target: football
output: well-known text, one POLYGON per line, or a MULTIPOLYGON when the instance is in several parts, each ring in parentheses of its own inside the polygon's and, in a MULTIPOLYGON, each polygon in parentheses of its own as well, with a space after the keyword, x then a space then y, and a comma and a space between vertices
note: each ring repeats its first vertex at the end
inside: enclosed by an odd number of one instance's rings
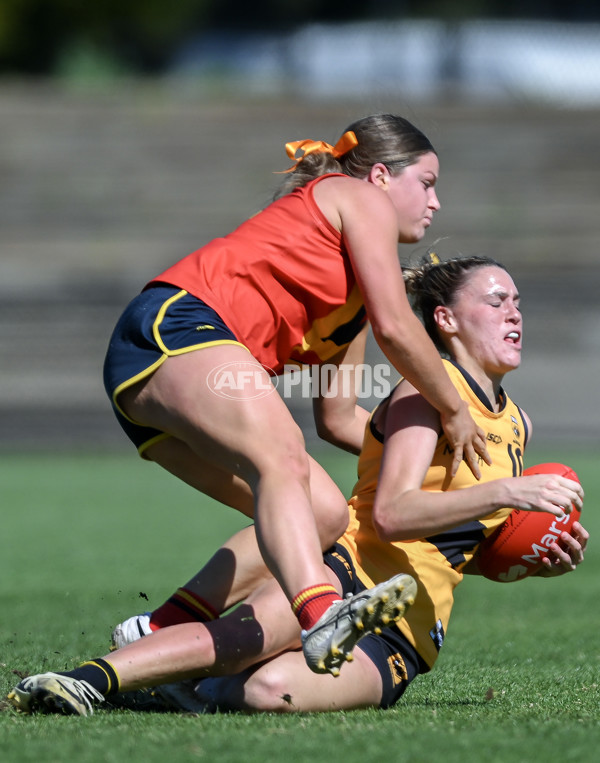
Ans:
MULTIPOLYGON (((561 532, 570 530, 574 521, 579 520, 580 511, 574 506, 571 513, 560 519, 546 512, 513 510, 504 523, 480 544, 477 559, 480 572, 484 577, 499 582, 512 582, 530 576, 542 567, 541 559, 548 550, 548 545, 558 538, 561 532)), ((523 475, 542 474, 557 474, 579 482, 577 475, 570 467, 559 463, 544 463, 524 469, 523 475)))

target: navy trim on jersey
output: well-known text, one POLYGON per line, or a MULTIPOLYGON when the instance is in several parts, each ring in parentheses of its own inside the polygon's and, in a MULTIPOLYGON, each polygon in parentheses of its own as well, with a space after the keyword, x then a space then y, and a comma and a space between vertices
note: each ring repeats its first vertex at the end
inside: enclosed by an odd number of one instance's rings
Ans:
MULTIPOLYGON (((490 412, 495 412, 491 402, 480 386, 468 372, 459 364, 448 357, 448 360, 454 367, 458 369, 473 392, 477 397, 485 406, 490 412)), ((502 387, 500 387, 499 394, 499 412, 503 411, 506 405, 507 397, 502 387)))
MULTIPOLYGON (((469 373, 459 364, 448 357, 448 362, 458 369, 470 388, 483 405, 490 411, 495 413, 493 405, 481 387, 469 373)), ((374 413, 381 405, 386 404, 396 388, 403 379, 400 379, 396 386, 385 400, 378 404, 377 408, 373 412, 369 421, 369 426, 372 436, 380 443, 384 443, 384 435, 377 428, 374 422, 374 413)), ((507 396, 502 387, 499 388, 499 408, 498 412, 502 412, 506 406, 507 400, 507 396)), ((519 408, 525 431, 525 444, 527 443, 528 437, 528 427, 519 408)))
POLYGON ((442 555, 447 559, 451 566, 455 568, 466 561, 465 553, 471 551, 484 540, 486 526, 480 522, 475 520, 435 535, 427 537, 426 540, 437 548, 442 555))
POLYGON ((524 443, 523 441, 524 448, 528 443, 530 434, 528 425, 526 419, 522 410, 519 406, 516 406, 518 410, 521 417, 522 422, 524 429, 524 443))

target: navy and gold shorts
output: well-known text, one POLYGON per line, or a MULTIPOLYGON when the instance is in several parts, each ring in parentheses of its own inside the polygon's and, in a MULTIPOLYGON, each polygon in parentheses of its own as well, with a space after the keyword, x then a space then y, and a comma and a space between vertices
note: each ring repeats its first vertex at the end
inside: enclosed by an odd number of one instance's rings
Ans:
MULTIPOLYGON (((369 634, 361 639, 356 647, 364 652, 379 670, 382 680, 383 690, 380 707, 384 709, 392 706, 398 701, 414 678, 421 673, 428 672, 429 668, 409 642, 396 627, 389 627, 382 630, 381 635, 369 634)), ((324 554, 324 562, 336 574, 342 585, 342 593, 345 597, 348 593, 355 594, 367 589, 366 586, 358 579, 352 559, 345 548, 341 544, 337 543, 324 554)))
POLYGON ((127 417, 118 405, 118 396, 120 392, 152 374, 168 357, 183 354, 204 347, 220 344, 234 344, 243 346, 215 311, 209 306, 184 290, 165 284, 153 286, 145 290, 132 300, 117 323, 109 344, 104 366, 104 385, 118 420, 127 435, 138 448, 140 455, 153 442, 169 436, 164 432, 137 424, 127 417))

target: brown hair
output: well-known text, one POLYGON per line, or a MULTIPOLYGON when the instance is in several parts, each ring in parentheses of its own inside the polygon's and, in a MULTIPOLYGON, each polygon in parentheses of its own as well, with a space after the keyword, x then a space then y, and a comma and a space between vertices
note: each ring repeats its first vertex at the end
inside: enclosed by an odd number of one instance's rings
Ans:
POLYGON ((322 175, 329 173, 340 173, 359 178, 365 177, 373 165, 380 162, 386 165, 392 174, 399 174, 405 167, 415 163, 422 155, 436 152, 428 138, 418 128, 402 117, 390 114, 380 114, 365 117, 348 126, 344 132, 353 131, 358 141, 357 145, 337 159, 328 152, 311 153, 300 159, 296 167, 283 181, 274 198, 280 197, 322 175))
POLYGON ((465 284, 471 271, 483 267, 498 267, 506 270, 505 266, 490 257, 476 255, 464 257, 455 257, 442 261, 434 254, 427 254, 418 266, 404 266, 403 273, 407 292, 414 310, 421 318, 428 334, 441 352, 445 352, 445 348, 439 336, 434 318, 434 310, 438 305, 452 306, 458 293, 465 284))

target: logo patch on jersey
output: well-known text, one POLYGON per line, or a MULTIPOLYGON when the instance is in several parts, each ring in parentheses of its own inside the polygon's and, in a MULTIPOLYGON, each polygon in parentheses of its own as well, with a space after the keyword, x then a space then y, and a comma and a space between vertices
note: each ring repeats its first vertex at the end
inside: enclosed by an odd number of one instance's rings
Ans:
POLYGON ((520 436, 520 430, 518 426, 518 422, 516 418, 515 417, 511 415, 511 420, 513 424, 513 428, 512 430, 515 436, 515 437, 519 438, 520 436))
POLYGON ((488 432, 486 439, 491 442, 496 443, 494 444, 499 444, 503 441, 502 440, 501 436, 490 432, 488 432))
POLYGON ((390 656, 387 660, 393 683, 395 687, 408 679, 408 674, 405 663, 401 654, 397 653, 390 656))
POLYGON ((442 622, 439 618, 435 625, 432 629, 429 634, 438 652, 439 652, 444 643, 445 634, 442 622))

